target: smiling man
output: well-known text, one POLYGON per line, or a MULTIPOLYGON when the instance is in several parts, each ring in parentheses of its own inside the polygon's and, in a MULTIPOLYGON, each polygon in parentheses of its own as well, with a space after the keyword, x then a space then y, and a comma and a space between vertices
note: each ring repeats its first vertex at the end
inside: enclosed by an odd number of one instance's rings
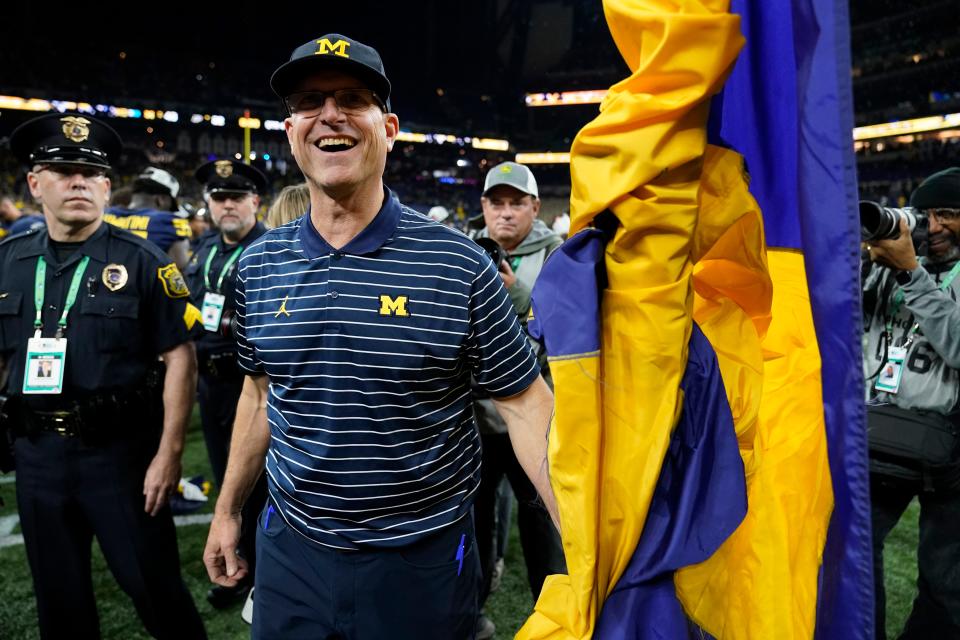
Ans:
POLYGON ((131 599, 147 631, 155 638, 204 638, 204 627, 181 577, 175 530, 166 498, 178 486, 185 431, 195 389, 196 363, 190 337, 199 317, 176 265, 152 243, 103 222, 111 184, 106 171, 120 158, 121 139, 110 127, 84 114, 53 114, 27 121, 10 135, 11 151, 28 167, 27 182, 33 196, 41 202, 47 226, 0 242, 0 362, 6 400, 0 427, 14 432, 17 505, 32 576, 41 638, 98 638, 100 632, 91 574, 91 544, 94 536, 118 584, 131 599), (166 366, 164 375, 158 369, 158 355, 166 366))
MULTIPOLYGON (((206 163, 196 170, 195 177, 202 184, 211 217, 219 232, 204 237, 184 272, 195 304, 202 310, 205 333, 196 341, 199 370, 198 400, 203 434, 212 470, 218 487, 223 485, 232 427, 244 377, 237 364, 237 350, 231 324, 236 312, 236 266, 241 253, 267 230, 255 217, 261 196, 265 194, 268 182, 266 176, 254 167, 237 161, 224 159, 206 163)), ((266 498, 265 480, 261 479, 247 504, 252 516, 246 519, 244 534, 241 538, 241 551, 250 565, 251 574, 234 586, 214 586, 207 594, 208 601, 216 608, 224 608, 244 599, 251 587, 255 562, 255 518, 266 498)))
POLYGON ((233 430, 228 467, 204 554, 211 580, 226 587, 239 583, 248 569, 236 555, 244 499, 266 463, 270 498, 258 526, 253 631, 254 638, 436 639, 457 640, 473 637, 480 575, 470 508, 479 482, 480 444, 470 402, 470 374, 495 400, 507 423, 518 459, 551 509, 555 504, 547 476, 546 445, 552 401, 494 265, 471 240, 402 205, 382 181, 385 164, 399 132, 399 119, 390 109, 391 86, 375 49, 340 34, 328 34, 298 47, 270 81, 290 112, 284 124, 291 150, 308 183, 310 214, 264 235, 240 257, 237 290, 239 364, 247 374, 233 430))

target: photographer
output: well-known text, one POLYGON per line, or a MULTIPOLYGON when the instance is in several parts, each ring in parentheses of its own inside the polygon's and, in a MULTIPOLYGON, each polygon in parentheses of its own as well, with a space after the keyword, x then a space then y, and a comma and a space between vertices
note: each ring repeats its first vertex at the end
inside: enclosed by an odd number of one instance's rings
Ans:
MULTIPOLYGON (((236 266, 241 253, 267 230, 256 218, 256 211, 267 184, 267 178, 254 167, 232 160, 216 160, 197 168, 196 177, 203 185, 213 223, 218 227, 219 233, 207 235, 199 244, 185 272, 195 304, 202 312, 205 334, 197 343, 199 374, 198 397, 203 432, 210 462, 218 487, 222 486, 237 403, 240 396, 244 377, 237 364, 236 345, 231 326, 236 306, 236 266)), ((242 552, 251 565, 250 580, 235 587, 212 587, 207 598, 215 608, 223 608, 244 600, 252 582, 254 559, 254 531, 256 517, 266 498, 265 482, 262 477, 248 503, 251 512, 243 521, 251 527, 241 538, 242 552)))
MULTIPOLYGON (((523 471, 512 448, 505 423, 495 409, 491 399, 475 387, 474 392, 474 408, 483 448, 480 485, 474 506, 475 520, 483 577, 480 602, 482 606, 490 592, 496 562, 495 525, 497 506, 497 489, 505 475, 518 499, 518 524, 531 592, 536 601, 546 576, 565 572, 566 568, 560 538, 533 485, 523 471)), ((530 312, 532 288, 548 255, 562 244, 562 239, 537 218, 540 208, 537 181, 528 167, 512 162, 506 162, 491 168, 486 177, 481 202, 485 227, 475 237, 498 264, 500 274, 521 324, 525 325, 530 312)), ((477 640, 493 637, 496 626, 483 615, 478 622, 477 640)), ((551 384, 545 353, 536 350, 540 345, 534 345, 544 377, 551 384)))
POLYGON ((957 301, 960 285, 960 169, 953 168, 928 177, 912 195, 911 205, 918 211, 921 225, 925 217, 929 223, 928 255, 918 258, 908 225, 900 219, 897 239, 869 240, 866 249, 873 266, 867 273, 864 286, 865 341, 864 366, 870 398, 868 409, 877 626, 877 638, 885 638, 885 597, 883 583, 883 542, 915 496, 921 508, 918 559, 918 594, 901 638, 960 638, 960 485, 960 454, 957 435, 958 373, 960 366, 960 305, 957 301))

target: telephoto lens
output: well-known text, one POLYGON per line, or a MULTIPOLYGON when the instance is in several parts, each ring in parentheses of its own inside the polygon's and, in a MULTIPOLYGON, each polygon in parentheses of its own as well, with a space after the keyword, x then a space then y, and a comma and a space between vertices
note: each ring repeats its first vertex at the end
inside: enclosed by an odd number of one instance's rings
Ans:
POLYGON ((900 234, 900 220, 906 221, 917 255, 924 255, 929 236, 929 222, 926 216, 920 211, 912 207, 902 208, 885 207, 876 202, 864 200, 859 202, 859 212, 861 227, 861 239, 868 242, 886 239, 897 239, 900 234))
POLYGON ((475 242, 483 248, 485 252, 489 255, 495 266, 499 269, 499 265, 507 258, 507 252, 495 241, 488 237, 483 237, 481 238, 476 238, 475 242))

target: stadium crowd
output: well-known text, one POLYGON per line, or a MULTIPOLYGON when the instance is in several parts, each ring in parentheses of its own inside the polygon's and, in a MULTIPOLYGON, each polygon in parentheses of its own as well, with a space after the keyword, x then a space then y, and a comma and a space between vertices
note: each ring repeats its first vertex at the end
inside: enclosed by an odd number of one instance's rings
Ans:
MULTIPOLYGON (((170 508, 189 510, 202 482, 179 477, 184 429, 196 401, 212 476, 205 483, 220 497, 203 559, 213 585, 206 598, 217 609, 241 608, 256 637, 324 637, 345 628, 363 638, 394 637, 491 638, 498 624, 482 608, 502 579, 510 513, 515 506, 530 595, 535 602, 546 576, 566 571, 551 495, 538 471, 546 441, 519 436, 524 430, 541 436, 552 405, 550 368, 543 347, 527 335, 531 289, 545 261, 568 233, 570 178, 567 165, 523 166, 508 151, 402 141, 390 103, 392 89, 377 51, 343 35, 327 34, 296 49, 270 80, 287 110, 289 133, 258 131, 247 159, 240 134, 170 122, 126 122, 83 113, 19 114, 0 157, 0 376, 16 457, 18 503, 43 637, 100 634, 89 574, 90 541, 95 537, 148 632, 157 637, 205 638, 204 624, 181 579, 170 508), (428 466, 448 455, 460 465, 433 485, 400 463, 414 456, 428 466), (436 426, 416 398, 437 406, 441 435, 431 448, 398 433, 436 426), (270 322, 302 312, 324 327, 311 337, 270 322), (115 425, 139 418, 155 430, 150 440, 120 439, 115 425), (72 486, 88 475, 105 487, 94 501, 77 500, 72 486), (396 291, 414 279, 431 293, 430 303, 412 302, 396 291), (375 151, 345 167, 330 158, 365 143, 375 151), (410 519, 406 488, 431 503, 426 517, 410 519), (366 579, 370 593, 332 598, 325 591, 366 579), (350 304, 360 298, 377 299, 377 326, 350 304), (415 427, 369 436, 385 417, 415 427), (441 556, 470 586, 434 572, 441 556), (279 297, 270 292, 277 282, 295 282, 303 291, 279 297), (302 563, 332 582, 299 582, 302 563), (352 447, 384 457, 354 458, 335 453, 352 447), (336 58, 336 46, 349 46, 355 55, 347 65, 336 58), (304 122, 334 123, 317 139, 304 122), (355 439, 329 426, 350 423, 355 439), (426 614, 437 626, 418 636, 426 614), (84 193, 82 206, 68 198, 71 189, 84 193), (329 514, 337 511, 358 514, 347 522, 329 514), (464 304, 485 314, 451 312, 464 304), (301 354, 323 349, 322 362, 301 354), (381 519, 379 527, 346 527, 381 519), (323 298, 323 309, 302 303, 323 298)), ((902 233, 873 236, 862 245, 866 388, 874 433, 908 420, 941 434, 951 432, 960 393, 955 325, 960 314, 960 169, 960 135, 924 132, 857 142, 860 197, 908 212, 888 212, 902 233), (929 235, 917 242, 902 219, 924 227, 929 235)), ((922 507, 919 592, 903 638, 960 637, 960 582, 957 577, 960 449, 955 429, 935 446, 870 441, 878 636, 885 639, 884 539, 914 498, 922 507)), ((960 106, 960 87, 941 87, 936 77, 957 74, 960 39, 944 21, 958 3, 940 1, 916 10, 901 35, 888 32, 906 10, 900 2, 853 3, 857 125, 935 114, 960 106)), ((136 101, 167 80, 156 69, 176 64, 192 70, 167 91, 184 113, 258 94, 261 80, 234 62, 200 62, 183 52, 165 50, 106 58, 70 90, 107 102, 136 101)), ((564 55, 543 81, 593 89, 591 71, 621 73, 619 57, 600 49, 564 55)), ((553 136, 555 122, 584 120, 579 106, 545 125, 542 115, 529 116, 525 139, 570 142, 569 131, 553 136)), ((478 107, 456 106, 439 91, 435 103, 409 103, 420 118, 457 119, 478 107)), ((62 91, 62 86, 39 86, 19 69, 8 78, 8 92, 62 91)), ((597 15, 579 15, 577 31, 589 39, 606 27, 597 15)), ((29 75, 56 77, 56 62, 42 57, 29 75)), ((469 124, 512 121, 479 113, 469 124)), ((12 53, 0 51, 0 67, 17 67, 12 53)), ((257 98, 245 101, 268 112, 277 106, 257 98)))

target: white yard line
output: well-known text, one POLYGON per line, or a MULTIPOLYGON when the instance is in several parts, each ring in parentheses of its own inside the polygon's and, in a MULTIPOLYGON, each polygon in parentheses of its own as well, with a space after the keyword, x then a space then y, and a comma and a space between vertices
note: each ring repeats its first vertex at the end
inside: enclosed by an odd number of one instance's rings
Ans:
POLYGON ((0 537, 6 536, 12 533, 19 522, 19 517, 16 515, 0 516, 0 537))
MULTIPOLYGON (((0 549, 23 544, 23 537, 19 534, 10 534, 19 522, 19 518, 15 515, 8 516, 0 517, 0 549)), ((208 513, 206 514, 193 514, 179 515, 174 517, 175 526, 179 527, 196 525, 201 524, 209 524, 212 520, 213 515, 208 513)))

